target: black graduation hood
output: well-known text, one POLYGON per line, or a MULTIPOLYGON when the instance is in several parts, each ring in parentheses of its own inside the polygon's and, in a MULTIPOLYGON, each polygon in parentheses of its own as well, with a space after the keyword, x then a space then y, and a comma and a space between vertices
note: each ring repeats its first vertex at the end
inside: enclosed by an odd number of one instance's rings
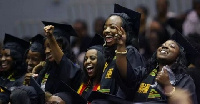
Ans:
POLYGON ((38 52, 44 54, 44 37, 42 35, 38 34, 37 35, 31 38, 30 41, 30 45, 29 49, 34 52, 38 52))
POLYGON ((171 37, 171 39, 176 41, 178 43, 183 47, 186 54, 185 55, 188 62, 188 64, 192 63, 196 63, 194 62, 196 57, 199 56, 200 56, 200 54, 196 48, 183 36, 180 32, 176 31, 175 32, 171 37))
POLYGON ((54 34, 52 35, 59 37, 63 37, 67 38, 70 43, 70 36, 77 36, 76 32, 75 31, 72 26, 68 24, 56 23, 52 22, 42 21, 42 22, 45 26, 49 25, 53 25, 54 27, 54 34))

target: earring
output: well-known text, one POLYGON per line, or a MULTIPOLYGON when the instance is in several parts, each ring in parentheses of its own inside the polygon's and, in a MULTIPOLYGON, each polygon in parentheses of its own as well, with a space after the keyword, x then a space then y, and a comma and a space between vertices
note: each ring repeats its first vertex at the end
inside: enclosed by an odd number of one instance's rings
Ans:
POLYGON ((158 62, 157 61, 156 70, 159 66, 158 62))
POLYGON ((103 46, 106 46, 106 42, 105 40, 103 46))

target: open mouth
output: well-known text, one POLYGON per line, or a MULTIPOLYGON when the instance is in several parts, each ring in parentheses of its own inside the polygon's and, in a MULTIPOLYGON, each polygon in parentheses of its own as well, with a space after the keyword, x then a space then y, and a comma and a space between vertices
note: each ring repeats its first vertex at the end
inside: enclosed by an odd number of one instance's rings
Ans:
POLYGON ((51 53, 50 55, 49 53, 47 56, 46 54, 46 59, 51 59, 52 57, 51 53))
POLYGON ((88 73, 89 73, 89 74, 93 72, 94 67, 92 65, 88 65, 86 68, 88 73))
POLYGON ((105 37, 105 41, 108 43, 112 42, 114 38, 112 35, 108 35, 105 37))
POLYGON ((163 49, 159 52, 162 54, 168 54, 168 50, 167 52, 164 48, 164 51, 163 49))
POLYGON ((2 66, 1 66, 3 69, 7 68, 7 62, 2 63, 2 66))

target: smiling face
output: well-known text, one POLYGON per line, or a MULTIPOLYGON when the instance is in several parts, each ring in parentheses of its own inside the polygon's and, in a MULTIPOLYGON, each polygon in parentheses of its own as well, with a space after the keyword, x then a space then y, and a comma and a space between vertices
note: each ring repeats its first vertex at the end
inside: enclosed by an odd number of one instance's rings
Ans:
POLYGON ((180 49, 176 42, 173 41, 173 40, 170 40, 166 41, 166 42, 161 45, 163 46, 160 46, 157 50, 157 58, 160 64, 161 62, 162 64, 162 62, 167 64, 171 64, 175 62, 179 55, 180 51, 180 49))
POLYGON ((28 66, 27 70, 28 72, 32 72, 33 68, 40 63, 41 60, 42 62, 42 58, 39 52, 33 52, 30 50, 29 50, 27 55, 26 62, 28 66))
POLYGON ((96 74, 96 70, 97 68, 96 69, 97 61, 97 51, 95 49, 91 49, 87 51, 84 59, 84 68, 87 72, 89 77, 92 78, 94 78, 96 74))
POLYGON ((115 26, 119 27, 119 29, 122 25, 122 20, 120 16, 112 15, 114 16, 109 17, 106 21, 104 27, 103 34, 104 40, 105 38, 106 44, 107 46, 111 46, 115 44, 116 44, 116 42, 114 38, 114 35, 118 33, 117 28, 115 26))
POLYGON ((2 49, 1 52, 1 57, 0 55, 1 61, 1 65, 2 71, 9 71, 11 68, 13 64, 13 59, 10 54, 10 49, 2 49))

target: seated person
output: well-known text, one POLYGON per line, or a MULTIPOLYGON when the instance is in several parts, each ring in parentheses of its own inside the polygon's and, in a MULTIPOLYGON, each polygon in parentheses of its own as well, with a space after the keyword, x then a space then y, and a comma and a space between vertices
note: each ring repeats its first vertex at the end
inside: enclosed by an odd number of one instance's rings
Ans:
MULTIPOLYGON (((23 83, 24 79, 24 75, 26 71, 25 67, 25 63, 23 63, 23 56, 25 53, 26 48, 27 50, 29 43, 23 40, 8 34, 5 34, 4 43, 4 44, 2 48, 0 58, 1 58, 0 62, 1 61, 2 75, 0 78, 0 86, 4 87, 10 91, 11 91, 17 86, 21 86, 23 83)), ((0 89, 0 98, 1 102, 6 103, 8 103, 10 95, 6 94, 4 94, 4 90, 0 89)))

